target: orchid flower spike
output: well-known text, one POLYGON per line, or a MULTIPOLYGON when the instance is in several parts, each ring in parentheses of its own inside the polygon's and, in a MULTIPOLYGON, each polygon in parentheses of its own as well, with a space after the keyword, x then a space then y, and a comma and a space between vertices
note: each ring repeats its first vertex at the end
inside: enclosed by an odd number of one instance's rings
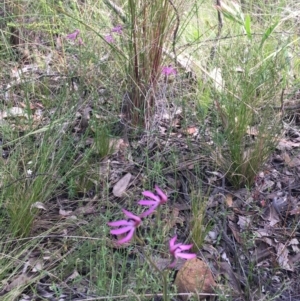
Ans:
POLYGON ((74 32, 67 35, 66 38, 70 40, 75 41, 80 32, 79 28, 78 30, 77 28, 74 32))
POLYGON ((157 186, 155 186, 156 194, 150 191, 146 191, 142 192, 142 194, 150 199, 151 200, 141 200, 137 203, 140 205, 145 206, 149 206, 150 208, 141 214, 140 217, 144 217, 149 215, 153 213, 158 206, 167 202, 167 195, 157 186))
POLYGON ((105 36, 104 37, 105 41, 110 44, 110 43, 114 43, 115 41, 112 35, 110 34, 105 36))
POLYGON ((78 44, 79 46, 83 46, 84 44, 83 40, 79 37, 78 40, 78 44))
POLYGON ((122 209, 123 213, 130 219, 126 220, 122 220, 110 222, 107 224, 112 227, 121 227, 117 229, 112 229, 109 234, 115 235, 119 235, 127 233, 125 237, 118 240, 118 244, 123 244, 129 242, 133 237, 134 233, 136 229, 141 223, 141 218, 128 211, 124 209, 122 209))
POLYGON ((174 236, 169 242, 169 250, 171 255, 173 259, 172 263, 168 266, 170 267, 174 267, 178 258, 191 259, 196 258, 196 254, 194 253, 183 253, 181 252, 189 250, 192 248, 193 244, 185 245, 181 243, 175 243, 177 239, 177 236, 174 236))
POLYGON ((120 35, 122 34, 123 29, 122 25, 117 25, 116 27, 112 28, 111 32, 116 33, 120 35))
POLYGON ((173 75, 171 74, 176 75, 177 72, 176 69, 171 66, 164 66, 162 69, 162 74, 164 74, 166 76, 173 75))

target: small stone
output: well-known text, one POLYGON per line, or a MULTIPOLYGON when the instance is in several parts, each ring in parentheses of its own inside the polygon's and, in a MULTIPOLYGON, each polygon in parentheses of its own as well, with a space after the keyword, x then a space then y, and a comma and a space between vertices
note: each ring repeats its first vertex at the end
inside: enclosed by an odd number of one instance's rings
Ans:
MULTIPOLYGON (((214 288, 216 285, 211 272, 209 268, 206 263, 196 258, 187 260, 177 274, 175 281, 175 284, 179 293, 191 293, 191 295, 194 293, 202 293, 209 294, 214 292, 214 288)), ((181 299, 186 301, 190 297, 186 296, 181 296, 181 299)), ((205 297, 200 296, 200 299, 204 299, 205 297)))

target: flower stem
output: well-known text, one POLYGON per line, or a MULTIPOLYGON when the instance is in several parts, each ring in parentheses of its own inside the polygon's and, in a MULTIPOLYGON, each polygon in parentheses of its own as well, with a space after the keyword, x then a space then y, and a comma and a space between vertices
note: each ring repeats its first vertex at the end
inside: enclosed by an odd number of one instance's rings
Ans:
MULTIPOLYGON (((160 274, 163 279, 163 300, 165 301, 169 301, 168 290, 168 285, 167 276, 169 271, 167 270, 163 272, 158 267, 148 255, 143 250, 143 254, 150 265, 160 274)), ((146 245, 143 239, 142 239, 136 235, 135 234, 135 238, 139 243, 140 244, 144 246, 146 245)))

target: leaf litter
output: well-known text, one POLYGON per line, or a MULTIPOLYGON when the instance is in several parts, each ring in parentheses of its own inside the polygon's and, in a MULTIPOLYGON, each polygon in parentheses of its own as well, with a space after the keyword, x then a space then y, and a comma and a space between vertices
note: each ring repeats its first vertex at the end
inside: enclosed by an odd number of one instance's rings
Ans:
MULTIPOLYGON (((251 274, 262 274, 250 284, 256 287, 261 283, 265 283, 261 290, 270 293, 283 282, 288 272, 292 272, 291 283, 297 281, 299 253, 298 231, 284 230, 299 213, 300 203, 297 194, 300 188, 297 184, 299 181, 295 165, 286 160, 286 156, 279 150, 276 156, 285 156, 281 162, 273 157, 258 176, 254 186, 251 190, 231 191, 231 187, 223 186, 223 175, 213 169, 211 163, 200 156, 196 157, 188 155, 199 148, 199 137, 192 135, 190 147, 181 142, 183 132, 177 135, 180 125, 176 124, 175 135, 171 139, 161 132, 152 142, 152 160, 158 151, 164 164, 162 173, 171 179, 168 184, 168 191, 185 191, 174 202, 168 213, 163 216, 166 225, 163 231, 167 236, 176 227, 184 236, 188 236, 184 224, 188 222, 185 212, 190 210, 188 202, 193 183, 201 182, 203 186, 210 189, 209 201, 207 208, 207 219, 213 219, 215 226, 208 235, 199 255, 202 259, 210 264, 204 268, 213 273, 212 284, 221 290, 226 281, 231 286, 233 296, 243 296, 242 288, 247 282, 247 273, 249 262, 253 262, 255 266, 251 274), (180 163, 173 168, 168 167, 169 158, 167 150, 173 147, 177 148, 181 157, 180 163), (200 163, 207 172, 199 176, 194 170, 200 163), (182 183, 174 181, 175 173, 189 186, 188 190, 184 189, 182 183), (253 237, 253 244, 249 244, 246 237, 253 237)), ((125 201, 124 197, 137 195, 140 190, 138 186, 145 179, 139 167, 144 161, 143 153, 132 162, 123 155, 124 149, 118 149, 109 159, 100 163, 101 177, 109 180, 112 191, 107 204, 101 204, 97 195, 93 198, 86 198, 79 202, 61 198, 48 204, 34 203, 31 208, 41 209, 32 232, 37 234, 51 229, 49 236, 41 246, 46 252, 49 239, 57 237, 51 247, 52 251, 50 256, 31 264, 31 273, 37 274, 42 270, 52 268, 75 250, 78 242, 66 243, 64 237, 70 237, 84 224, 89 222, 85 219, 89 215, 94 216, 125 201), (134 181, 128 186, 132 178, 134 181)), ((65 280, 67 284, 57 283, 63 292, 61 300, 87 295, 85 291, 79 292, 72 285, 72 281, 78 277, 82 277, 80 271, 74 270, 65 280)), ((32 276, 21 274, 7 284, 1 294, 7 293, 15 287, 28 283, 32 276)), ((46 279, 35 282, 37 292, 50 301, 55 295, 50 286, 43 284, 46 279)), ((186 288, 189 276, 183 274, 179 288, 186 288)), ((146 147, 142 139, 137 145, 137 150, 146 147)), ((157 262, 161 261, 162 266, 166 265, 166 258, 156 258, 157 262)), ((112 248, 117 249, 116 245, 106 241, 112 248)), ((296 293, 286 288, 291 296, 296 293)), ((24 293, 23 300, 29 300, 24 293)), ((29 265, 24 261, 24 268, 29 265)), ((52 276, 50 281, 56 281, 52 276)), ((197 269, 198 274, 202 269, 197 269)), ((93 293, 88 297, 94 297, 93 293)))

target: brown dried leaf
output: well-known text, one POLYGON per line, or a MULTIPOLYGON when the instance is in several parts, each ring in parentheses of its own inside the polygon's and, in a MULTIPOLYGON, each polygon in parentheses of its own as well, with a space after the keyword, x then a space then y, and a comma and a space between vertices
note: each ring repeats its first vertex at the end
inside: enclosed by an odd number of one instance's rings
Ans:
POLYGON ((96 212, 97 210, 95 206, 94 206, 91 202, 89 203, 85 206, 77 208, 74 212, 74 213, 79 214, 91 214, 96 212))
POLYGON ((199 131, 198 128, 194 127, 190 127, 186 129, 186 134, 191 135, 197 135, 199 131))
POLYGON ((70 216, 73 212, 70 210, 69 211, 62 209, 59 210, 59 215, 63 216, 64 217, 70 216))
POLYGON ((259 265, 267 259, 268 259, 272 258, 273 252, 272 253, 273 247, 268 247, 268 245, 264 242, 259 242, 258 246, 256 247, 254 251, 251 255, 251 260, 254 264, 258 264, 259 265))
MULTIPOLYGON (((152 257, 151 259, 155 264, 157 268, 161 271, 162 271, 167 268, 170 264, 170 259, 166 258, 156 257, 152 257)), ((176 270, 176 265, 175 268, 176 270)))
POLYGON ((278 146, 277 144, 277 149, 282 150, 282 151, 285 150, 290 150, 295 147, 300 147, 300 143, 298 142, 296 143, 289 140, 283 139, 282 138, 279 142, 278 146))
POLYGON ((121 150, 123 150, 123 151, 128 148, 128 144, 123 141, 125 140, 121 139, 111 138, 109 142, 109 147, 113 152, 113 154, 115 154, 121 150))
POLYGON ((32 204, 30 208, 31 211, 34 207, 35 208, 42 209, 46 211, 47 211, 47 209, 45 205, 41 202, 36 202, 32 204))
POLYGON ((256 127, 248 127, 246 132, 247 132, 248 135, 257 136, 259 133, 256 127))
POLYGON ((267 244, 270 246, 274 246, 274 242, 273 239, 269 238, 270 237, 270 233, 264 229, 259 229, 253 232, 255 233, 252 233, 256 236, 256 240, 265 242, 267 244))
POLYGON ((5 291, 9 292, 15 288, 28 284, 32 278, 32 275, 31 277, 25 274, 21 274, 17 276, 16 276, 10 284, 5 287, 5 291))
POLYGON ((299 241, 295 238, 291 239, 291 240, 288 245, 292 247, 293 252, 298 253, 300 253, 300 250, 298 246, 299 246, 299 241))
POLYGON ((240 227, 243 230, 247 229, 251 226, 252 220, 250 216, 243 216, 239 215, 238 217, 238 221, 237 223, 240 227))
POLYGON ((119 197, 121 197, 126 190, 128 186, 132 175, 129 173, 128 173, 120 179, 114 186, 113 188, 113 192, 114 196, 119 197))
POLYGON ((286 269, 284 270, 294 271, 294 267, 290 261, 289 258, 289 253, 287 248, 284 244, 280 243, 278 243, 275 247, 277 251, 277 256, 278 264, 279 264, 281 268, 286 269))
POLYGON ((31 258, 29 261, 29 262, 32 267, 32 272, 42 271, 41 270, 43 269, 44 265, 43 261, 37 258, 31 258))
POLYGON ((300 215, 300 208, 298 207, 296 208, 295 208, 289 212, 291 216, 292 215, 300 215))
POLYGON ((300 161, 299 158, 295 157, 291 159, 289 155, 285 152, 282 155, 283 159, 286 164, 287 165, 292 168, 295 167, 299 166, 300 165, 300 161))
POLYGON ((273 226, 277 224, 280 220, 280 218, 273 205, 271 203, 269 206, 265 208, 263 213, 262 216, 263 219, 268 221, 270 222, 270 226, 273 226))
POLYGON ((242 242, 242 240, 239 234, 240 233, 236 225, 236 223, 235 225, 232 221, 228 221, 228 225, 232 232, 237 242, 241 244, 242 242))
POLYGON ((229 206, 229 208, 233 207, 233 202, 232 195, 231 194, 227 194, 225 197, 225 202, 228 208, 229 206))
POLYGON ((274 208, 276 212, 280 215, 281 215, 288 209, 289 205, 289 201, 287 197, 285 196, 281 197, 275 197, 272 202, 271 204, 274 208))
POLYGON ((75 269, 72 274, 68 277, 66 277, 68 278, 64 281, 67 282, 71 280, 73 280, 79 276, 80 276, 80 275, 76 269, 75 269))

